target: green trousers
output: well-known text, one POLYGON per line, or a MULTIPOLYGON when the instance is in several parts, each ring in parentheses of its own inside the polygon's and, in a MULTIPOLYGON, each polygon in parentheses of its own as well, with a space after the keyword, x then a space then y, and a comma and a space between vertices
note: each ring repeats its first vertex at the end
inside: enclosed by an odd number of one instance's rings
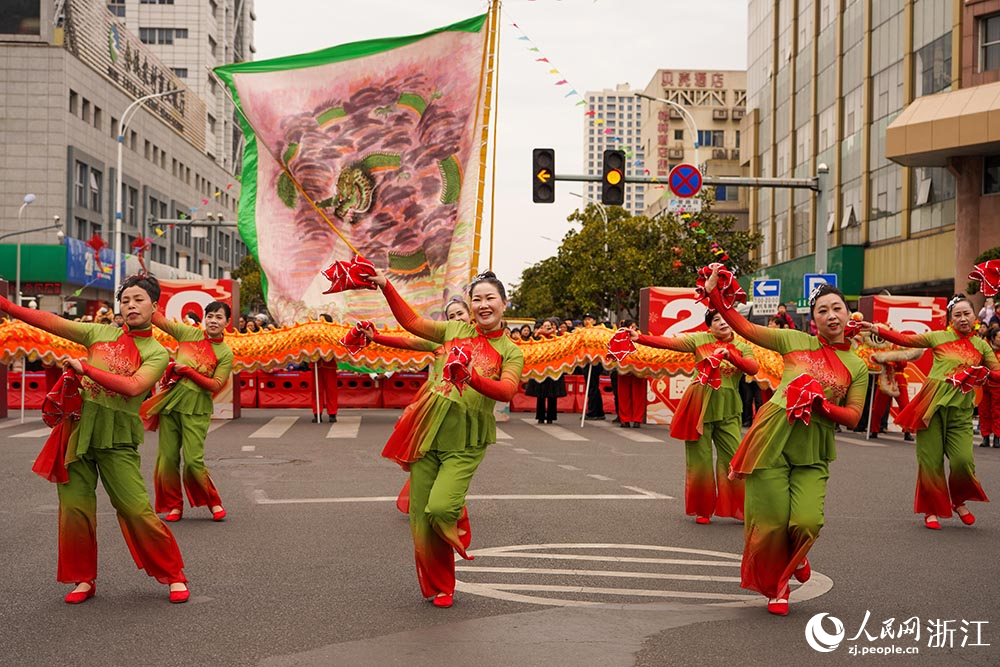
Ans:
POLYGON ((943 517, 950 517, 954 506, 962 504, 969 500, 989 501, 974 473, 972 408, 940 407, 934 413, 927 428, 918 431, 916 438, 916 452, 918 468, 914 507, 915 513, 934 514, 943 517), (947 457, 949 464, 949 473, 946 480, 943 461, 947 457))
POLYGON ((686 441, 686 469, 685 500, 686 512, 688 516, 710 517, 714 515, 744 519, 744 480, 728 480, 728 473, 730 463, 740 443, 741 435, 740 415, 726 419, 704 423, 702 436, 696 441, 686 441), (718 453, 713 467, 713 441, 718 453))

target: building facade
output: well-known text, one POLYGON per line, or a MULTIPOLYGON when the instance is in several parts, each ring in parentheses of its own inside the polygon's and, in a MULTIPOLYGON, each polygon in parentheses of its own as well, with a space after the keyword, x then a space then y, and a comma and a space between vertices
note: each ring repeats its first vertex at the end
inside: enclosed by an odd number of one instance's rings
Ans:
POLYGON ((138 36, 143 44, 199 97, 206 105, 207 154, 213 157, 226 171, 237 172, 240 167, 242 135, 231 98, 210 71, 218 65, 250 61, 255 50, 253 42, 255 14, 253 0, 106 0, 108 9, 129 32, 138 36))
MULTIPOLYGON (((134 36, 117 24, 102 3, 68 2, 64 20, 57 21, 51 2, 38 2, 38 17, 29 16, 4 28, 8 34, 0 35, 0 99, 5 100, 5 115, 0 130, 5 159, 0 166, 0 236, 48 225, 56 215, 63 221, 65 237, 60 243, 51 229, 0 241, 0 277, 15 282, 15 243, 22 243, 21 282, 38 287, 36 293, 21 289, 26 298, 38 297, 42 309, 58 311, 69 301, 76 301, 78 313, 100 300, 111 301, 110 281, 91 265, 93 252, 84 244, 97 233, 110 247, 114 247, 115 197, 118 125, 124 111, 140 96, 177 89, 178 94, 150 100, 135 113, 124 132, 122 164, 122 254, 134 254, 130 247, 137 237, 152 239, 145 258, 150 271, 161 278, 225 278, 247 252, 235 228, 240 183, 209 152, 205 121, 207 111, 202 101, 134 36), (35 194, 35 201, 20 211, 24 194, 35 194)), ((127 272, 139 268, 134 256, 125 262, 127 272)))
MULTIPOLYGON (((644 175, 656 177, 664 182, 645 185, 644 199, 646 216, 656 216, 666 211, 669 192, 665 184, 671 168, 684 163, 698 166, 706 176, 740 176, 741 123, 746 111, 746 91, 747 73, 743 71, 700 71, 660 69, 656 73, 641 93, 650 97, 664 99, 673 105, 642 98, 641 146, 647 158, 644 175), (681 106, 690 114, 690 119, 676 107, 681 106)), ((713 211, 737 217, 736 229, 746 229, 747 219, 746 192, 741 188, 719 186, 715 190, 716 202, 713 211)))
MULTIPOLYGON (((603 169, 603 154, 606 149, 624 150, 626 154, 626 179, 631 176, 642 175, 645 156, 640 140, 641 121, 639 100, 627 82, 613 88, 585 93, 588 109, 584 126, 584 174, 597 177, 598 182, 587 182, 583 184, 585 202, 599 202, 601 195, 600 179, 603 169)), ((635 184, 626 184, 624 208, 634 215, 643 213, 645 206, 645 188, 635 184)))
POLYGON ((817 242, 825 239, 827 271, 839 274, 842 288, 849 297, 887 290, 893 294, 948 295, 965 286, 972 256, 1000 242, 995 224, 970 224, 958 215, 956 191, 962 176, 958 165, 946 159, 911 158, 914 151, 892 144, 892 128, 909 107, 976 83, 974 72, 1000 68, 1000 59, 968 64, 975 41, 968 17, 978 3, 960 0, 749 0, 748 110, 743 122, 743 163, 753 177, 804 178, 815 176, 821 164, 830 168, 822 203, 808 190, 757 189, 749 191, 750 227, 763 233, 759 275, 782 279, 782 300, 802 299, 802 275, 813 271, 817 242), (958 255, 956 248, 979 248, 958 255))

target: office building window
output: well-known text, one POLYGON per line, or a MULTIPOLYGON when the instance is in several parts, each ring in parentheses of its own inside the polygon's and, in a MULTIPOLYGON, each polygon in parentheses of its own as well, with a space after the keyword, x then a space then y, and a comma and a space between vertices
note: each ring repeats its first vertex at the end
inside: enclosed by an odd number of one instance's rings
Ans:
POLYGON ((188 78, 188 68, 171 68, 173 72, 177 77, 182 78, 188 78))
POLYGON ((183 28, 139 28, 139 36, 141 41, 146 44, 161 44, 168 45, 173 44, 175 39, 186 39, 188 36, 188 30, 183 28))
POLYGON ((108 0, 107 5, 108 10, 114 15, 120 18, 124 18, 126 14, 125 0, 108 0))
POLYGON ((980 52, 979 70, 983 71, 1000 69, 1000 14, 993 14, 979 19, 980 52))
POLYGON ((102 203, 103 177, 102 172, 91 168, 89 177, 90 193, 90 209, 98 213, 102 211, 102 203))
POLYGON ((983 194, 1000 194, 1000 155, 984 156, 983 175, 983 194))
POLYGON ((69 112, 75 116, 79 114, 79 97, 77 93, 71 89, 69 92, 69 112))
POLYGON ((126 215, 125 219, 128 225, 135 227, 137 226, 138 190, 136 188, 128 187, 127 190, 126 215))
POLYGON ((684 130, 674 130, 673 135, 674 140, 677 141, 683 141, 684 137, 684 130))
POLYGON ((951 32, 948 32, 921 49, 917 50, 914 61, 916 70, 915 72, 916 96, 928 95, 943 91, 951 85, 951 53, 952 49, 951 32))
POLYGON ((164 5, 173 5, 175 0, 140 0, 140 4, 153 5, 157 4, 164 5))
POLYGON ((79 239, 85 239, 89 238, 88 234, 89 230, 89 225, 88 221, 82 218, 75 218, 75 232, 74 236, 79 239))
POLYGON ((87 165, 77 160, 75 167, 74 181, 75 201, 76 206, 86 207, 88 202, 87 191, 87 182, 89 170, 87 165))

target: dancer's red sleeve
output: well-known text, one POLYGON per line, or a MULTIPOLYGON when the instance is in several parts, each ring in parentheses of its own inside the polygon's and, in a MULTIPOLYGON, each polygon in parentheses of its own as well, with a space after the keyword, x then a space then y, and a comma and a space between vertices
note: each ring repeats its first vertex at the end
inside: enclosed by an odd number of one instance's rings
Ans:
POLYGON ((220 390, 224 384, 224 380, 220 381, 217 377, 203 375, 196 370, 188 366, 180 368, 175 367, 176 372, 180 375, 192 381, 199 387, 207 391, 214 393, 220 390))
POLYGON ((0 310, 4 311, 30 325, 71 341, 86 346, 88 342, 88 329, 97 326, 105 326, 71 321, 48 312, 23 307, 15 304, 4 297, 0 297, 0 310))
POLYGON ((755 375, 759 370, 759 363, 752 357, 744 357, 738 348, 734 346, 729 346, 729 356, 728 361, 743 373, 749 375, 755 375))
POLYGON ((814 409, 820 414, 834 422, 850 428, 856 427, 861 417, 861 411, 853 407, 847 406, 838 406, 825 399, 817 403, 814 409))
POLYGON ((751 323, 734 308, 727 308, 724 304, 719 290, 715 289, 708 294, 711 306, 721 314, 723 318, 739 336, 762 347, 773 350, 780 350, 781 340, 780 329, 772 329, 751 323))
POLYGON ((694 353, 698 346, 687 336, 670 337, 664 336, 656 336, 644 334, 640 334, 637 339, 636 342, 645 346, 682 352, 694 353))
POLYGON ((418 351, 434 352, 440 345, 437 343, 419 338, 399 336, 393 336, 375 333, 372 339, 374 343, 387 347, 418 351))
POLYGON ((382 290, 392 313, 402 327, 413 334, 424 339, 434 341, 439 344, 444 342, 445 328, 445 323, 432 320, 419 316, 387 280, 382 290))
POLYGON ((904 347, 919 348, 934 347, 934 342, 925 334, 906 334, 881 326, 877 326, 876 331, 877 335, 887 341, 904 347))
POLYGON ((143 395, 151 389, 162 373, 162 366, 160 370, 157 374, 151 364, 144 363, 132 376, 119 375, 93 366, 83 360, 82 367, 85 375, 104 387, 117 393, 132 397, 143 395))
POLYGON ((493 399, 500 402, 509 402, 517 392, 519 387, 519 383, 518 379, 513 378, 512 374, 504 373, 499 380, 493 380, 482 376, 473 368, 469 382, 470 386, 478 392, 489 398, 493 399))

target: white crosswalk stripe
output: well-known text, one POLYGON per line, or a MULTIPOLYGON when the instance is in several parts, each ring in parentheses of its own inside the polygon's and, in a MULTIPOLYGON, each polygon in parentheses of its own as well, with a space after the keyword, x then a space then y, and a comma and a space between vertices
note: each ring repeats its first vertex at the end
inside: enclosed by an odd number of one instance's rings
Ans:
POLYGON ((510 435, 503 431, 499 428, 497 428, 496 431, 497 436, 497 440, 509 440, 514 439, 510 435))
POLYGON ((362 418, 360 415, 340 415, 337 422, 330 425, 330 428, 325 438, 344 439, 350 439, 357 438, 361 424, 362 418))
POLYGON ((639 430, 621 428, 617 425, 612 424, 605 422, 598 422, 593 425, 594 427, 607 429, 624 438, 636 442, 655 442, 660 443, 665 442, 663 439, 644 433, 639 430))
POLYGON ((533 424, 535 420, 528 418, 522 418, 522 422, 531 425, 547 434, 556 440, 565 441, 588 442, 588 438, 580 434, 561 427, 550 424, 547 425, 533 424))
POLYGON ((280 438, 294 425, 299 418, 294 416, 279 416, 273 418, 249 436, 249 438, 280 438))
POLYGON ((32 438, 47 437, 52 432, 51 428, 46 427, 12 435, 8 437, 15 438, 32 438))
MULTIPOLYGON (((3 429, 12 427, 22 425, 19 419, 12 418, 8 421, 4 422, 0 422, 0 429, 3 429)), ((28 424, 37 422, 42 421, 38 418, 26 418, 23 424, 28 424)))

